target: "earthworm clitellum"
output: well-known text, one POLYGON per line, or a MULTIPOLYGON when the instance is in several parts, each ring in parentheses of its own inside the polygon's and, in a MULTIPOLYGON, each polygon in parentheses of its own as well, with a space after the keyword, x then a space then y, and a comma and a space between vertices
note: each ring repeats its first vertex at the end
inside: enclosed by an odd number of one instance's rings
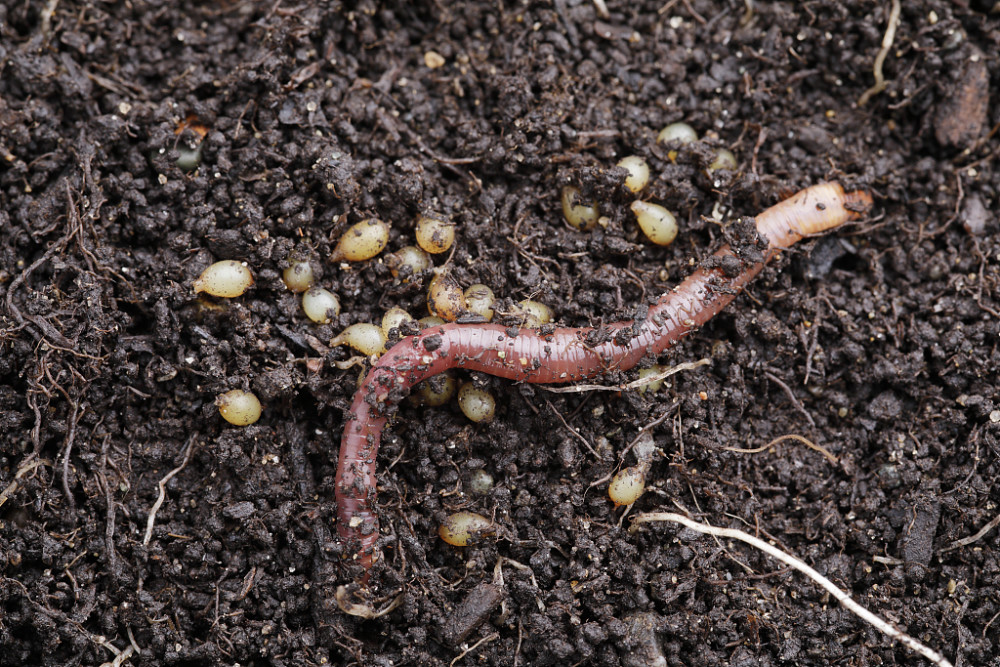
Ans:
POLYGON ((586 341, 592 327, 541 329, 506 327, 496 324, 449 324, 430 328, 396 343, 371 369, 354 396, 342 437, 336 480, 339 536, 349 545, 366 574, 373 563, 379 527, 376 511, 376 457, 389 410, 417 383, 451 368, 462 368, 527 383, 567 383, 593 377, 610 369, 629 370, 645 356, 656 356, 721 311, 757 275, 768 260, 806 236, 823 232, 867 214, 873 204, 871 196, 862 190, 846 193, 839 183, 814 185, 771 207, 756 217, 757 232, 768 244, 755 258, 741 258, 729 245, 723 247, 678 286, 659 297, 643 319, 604 325, 611 335, 601 338, 606 341, 590 346, 586 341))

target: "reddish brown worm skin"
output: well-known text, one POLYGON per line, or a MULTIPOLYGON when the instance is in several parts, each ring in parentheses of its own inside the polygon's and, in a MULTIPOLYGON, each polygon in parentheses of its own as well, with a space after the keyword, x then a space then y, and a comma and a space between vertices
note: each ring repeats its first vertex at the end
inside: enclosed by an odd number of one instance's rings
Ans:
MULTIPOLYGON (((462 368, 522 382, 546 384, 575 382, 612 370, 630 370, 645 356, 656 356, 721 311, 758 274, 767 260, 806 236, 826 231, 869 212, 873 198, 864 191, 845 193, 840 183, 825 183, 807 188, 756 216, 757 232, 768 242, 763 262, 748 264, 735 275, 727 275, 721 268, 697 269, 678 286, 658 298, 643 321, 623 321, 604 326, 611 334, 604 343, 590 346, 584 341, 593 328, 557 328, 550 333, 495 324, 450 324, 431 327, 417 335, 403 339, 382 356, 368 374, 355 394, 342 436, 335 486, 338 509, 338 532, 367 573, 374 560, 379 528, 376 512, 376 454, 389 411, 415 384, 449 369, 462 368)), ((729 245, 715 252, 716 259, 735 255, 729 245)))

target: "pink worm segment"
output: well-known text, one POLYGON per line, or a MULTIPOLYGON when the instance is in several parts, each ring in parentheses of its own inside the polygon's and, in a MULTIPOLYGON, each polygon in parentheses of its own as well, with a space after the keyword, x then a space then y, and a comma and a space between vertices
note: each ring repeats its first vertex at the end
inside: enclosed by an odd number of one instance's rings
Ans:
MULTIPOLYGON (((356 392, 343 434, 335 483, 338 512, 338 533, 345 542, 357 544, 355 555, 367 574, 375 558, 375 543, 380 532, 376 511, 376 455, 389 410, 417 383, 451 368, 464 368, 522 382, 546 384, 580 381, 612 369, 631 370, 645 355, 656 356, 721 311, 763 269, 763 263, 750 264, 735 276, 728 276, 720 269, 698 269, 654 304, 643 321, 625 321, 606 325, 611 340, 589 347, 584 340, 593 328, 558 328, 545 336, 535 329, 506 327, 495 324, 450 324, 433 327, 401 341, 379 359, 356 392), (620 343, 615 333, 627 329, 620 343)), ((764 262, 806 236, 829 230, 869 212, 873 198, 866 191, 845 192, 839 183, 825 183, 808 188, 756 216, 757 232, 769 242, 764 262)), ((728 245, 714 253, 719 258, 735 255, 728 245)))

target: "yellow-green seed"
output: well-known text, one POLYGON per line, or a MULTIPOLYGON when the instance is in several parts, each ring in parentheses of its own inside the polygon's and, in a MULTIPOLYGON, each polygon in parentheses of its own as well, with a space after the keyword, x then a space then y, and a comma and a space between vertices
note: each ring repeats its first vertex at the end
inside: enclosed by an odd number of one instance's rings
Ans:
POLYGON ((682 144, 686 144, 696 141, 698 138, 697 132, 688 124, 681 122, 677 122, 668 125, 661 130, 657 138, 657 143, 664 144, 675 142, 682 144))
POLYGON ((397 278, 401 276, 405 279, 418 275, 431 267, 433 263, 430 254, 416 246, 406 246, 386 256, 385 261, 393 276, 397 278))
POLYGON ((261 403, 253 393, 242 390, 234 389, 218 396, 215 402, 223 419, 234 425, 245 426, 255 423, 261 415, 262 411, 261 403))
POLYGON ((658 245, 668 245, 674 241, 678 232, 678 227, 675 217, 663 206, 637 200, 631 206, 631 210, 635 213, 639 226, 648 239, 658 245))
POLYGON ((472 512, 462 511, 449 515, 439 529, 439 536, 450 545, 463 547, 471 544, 481 537, 494 534, 496 529, 492 521, 486 517, 472 512))
POLYGON ((315 276, 311 264, 307 261, 298 260, 291 263, 289 267, 284 270, 282 275, 283 281, 288 289, 293 292, 298 293, 307 291, 315 283, 315 276))
POLYGON ((452 222, 433 216, 421 215, 416 222, 415 235, 418 245, 428 253, 437 254, 449 251, 455 239, 455 226, 452 222))
POLYGON ((356 323, 348 327, 330 341, 330 346, 347 345, 367 356, 378 356, 384 353, 387 338, 381 327, 368 323, 356 323))
POLYGON ((445 320, 436 316, 426 316, 417 320, 421 330, 436 326, 439 326, 447 324, 445 320))
POLYGON ((384 333, 388 336, 391 329, 398 328, 406 322, 413 321, 413 317, 407 312, 401 308, 397 307, 391 307, 383 316, 381 327, 384 333))
POLYGON ((609 497, 617 506, 633 504, 644 492, 646 475, 649 469, 648 464, 640 464, 622 470, 615 474, 610 483, 608 491, 609 497))
POLYGON ((455 321, 462 313, 467 312, 464 293, 452 277, 447 269, 438 269, 434 277, 429 284, 427 300, 429 313, 442 318, 447 321, 455 321))
POLYGON ((553 312, 551 308, 545 304, 537 301, 528 299, 520 301, 517 305, 520 313, 524 319, 523 326, 530 328, 537 328, 542 326, 551 322, 553 318, 553 312))
POLYGON ((303 294, 302 301, 303 310, 309 319, 317 323, 324 324, 329 323, 340 314, 341 308, 338 298, 331 292, 322 288, 312 287, 303 294))
POLYGON ((411 395, 415 404, 424 405, 430 407, 439 407, 448 403, 455 394, 458 384, 456 379, 451 374, 446 372, 435 376, 418 384, 411 395))
POLYGON ((567 185, 562 188, 561 199, 562 210, 566 221, 570 226, 580 231, 588 231, 594 228, 600 216, 598 206, 592 202, 581 202, 580 197, 580 192, 578 188, 567 185))
POLYGON ((176 162, 176 166, 183 171, 188 172, 194 171, 200 164, 202 160, 202 144, 199 142, 196 146, 180 145, 178 149, 179 156, 176 162))
POLYGON ((495 414, 495 400, 489 392, 477 387, 470 382, 466 382, 459 388, 458 395, 459 406, 464 415, 472 421, 479 423, 488 422, 492 420, 495 414))
POLYGON ((389 226, 382 221, 375 218, 370 218, 357 223, 346 230, 331 255, 331 261, 350 261, 354 262, 369 260, 376 256, 387 246, 389 234, 389 226))
POLYGON ((493 292, 488 286, 481 284, 474 284, 465 290, 464 295, 467 309, 471 312, 480 315, 487 321, 492 320, 494 312, 492 307, 495 301, 495 297, 493 292))
MULTIPOLYGON (((664 385, 664 378, 660 378, 645 383, 637 387, 637 391, 641 394, 648 392, 653 393, 657 392, 664 385)), ((656 364, 649 368, 640 369, 638 373, 638 379, 641 380, 658 375, 664 370, 664 366, 656 364)))
POLYGON ((479 468, 470 473, 468 481, 469 490, 474 493, 481 495, 485 495, 491 490, 494 485, 494 480, 492 475, 486 470, 479 468))
POLYGON ((649 182, 650 174, 650 169, 648 163, 640 156, 631 155, 623 158, 617 163, 617 167, 622 167, 628 171, 624 184, 631 192, 636 194, 643 190, 649 182))
POLYGON ((232 298, 240 296, 254 283, 253 275, 245 263, 233 260, 224 260, 215 263, 205 269, 193 285, 195 293, 204 292, 216 297, 232 298))
POLYGON ((707 170, 710 174, 720 170, 736 171, 738 164, 735 155, 729 150, 720 148, 715 151, 715 159, 708 165, 707 170))

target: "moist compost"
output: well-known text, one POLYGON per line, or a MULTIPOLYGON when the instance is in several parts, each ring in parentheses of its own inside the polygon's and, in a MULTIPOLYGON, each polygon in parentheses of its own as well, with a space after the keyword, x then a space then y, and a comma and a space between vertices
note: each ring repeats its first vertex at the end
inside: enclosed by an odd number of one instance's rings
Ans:
MULTIPOLYGON (((881 66, 886 88, 869 94, 893 3, 724 1, 495 3, 87 3, 58 0, 0 4, 0 664, 259 665, 917 665, 917 658, 845 611, 812 583, 747 547, 661 524, 634 531, 605 495, 608 475, 637 461, 628 447, 648 423, 655 447, 646 493, 629 512, 665 509, 756 534, 801 557, 864 605, 961 665, 999 661, 1000 429, 999 171, 1000 25, 991 1, 905 2, 881 66), (433 408, 404 401, 383 437, 378 466, 382 556, 359 603, 394 610, 366 620, 339 607, 337 587, 358 588, 351 548, 336 537, 333 475, 345 413, 367 362, 329 340, 353 322, 377 322, 394 305, 424 317, 431 271, 394 277, 383 257, 355 264, 328 260, 344 230, 367 217, 391 223, 388 253, 413 244, 417 216, 434 213, 457 223, 454 252, 433 258, 463 287, 485 283, 497 296, 494 323, 519 325, 517 302, 529 298, 551 306, 563 326, 597 326, 634 317, 728 240, 752 245, 741 220, 809 185, 830 180, 873 192, 877 209, 867 220, 784 253, 727 310, 648 366, 710 360, 670 377, 659 391, 557 393, 480 374, 458 374, 494 395, 498 414, 489 424, 472 424, 453 403, 433 408), (674 211, 681 233, 668 248, 651 245, 636 227, 619 158, 644 156, 654 177, 640 196, 674 211), (308 320, 280 273, 304 258, 342 305, 328 325, 308 320), (248 263, 256 285, 235 300, 194 294, 192 283, 208 265, 224 258, 248 263), (439 523, 459 509, 493 517, 498 532, 460 550, 437 539, 439 523), (221 419, 214 398, 231 389, 253 390, 265 407, 258 423, 238 428, 221 419), (568 184, 600 207, 602 223, 584 233, 563 222, 559 191, 568 184), (657 145, 659 129, 679 120, 696 128, 697 143, 657 145), (722 147, 736 155, 736 170, 709 169, 722 147), (794 439, 751 453, 790 433, 826 449, 837 462, 794 439)), ((598 382, 613 387, 636 379, 639 371, 609 371, 598 382)))

